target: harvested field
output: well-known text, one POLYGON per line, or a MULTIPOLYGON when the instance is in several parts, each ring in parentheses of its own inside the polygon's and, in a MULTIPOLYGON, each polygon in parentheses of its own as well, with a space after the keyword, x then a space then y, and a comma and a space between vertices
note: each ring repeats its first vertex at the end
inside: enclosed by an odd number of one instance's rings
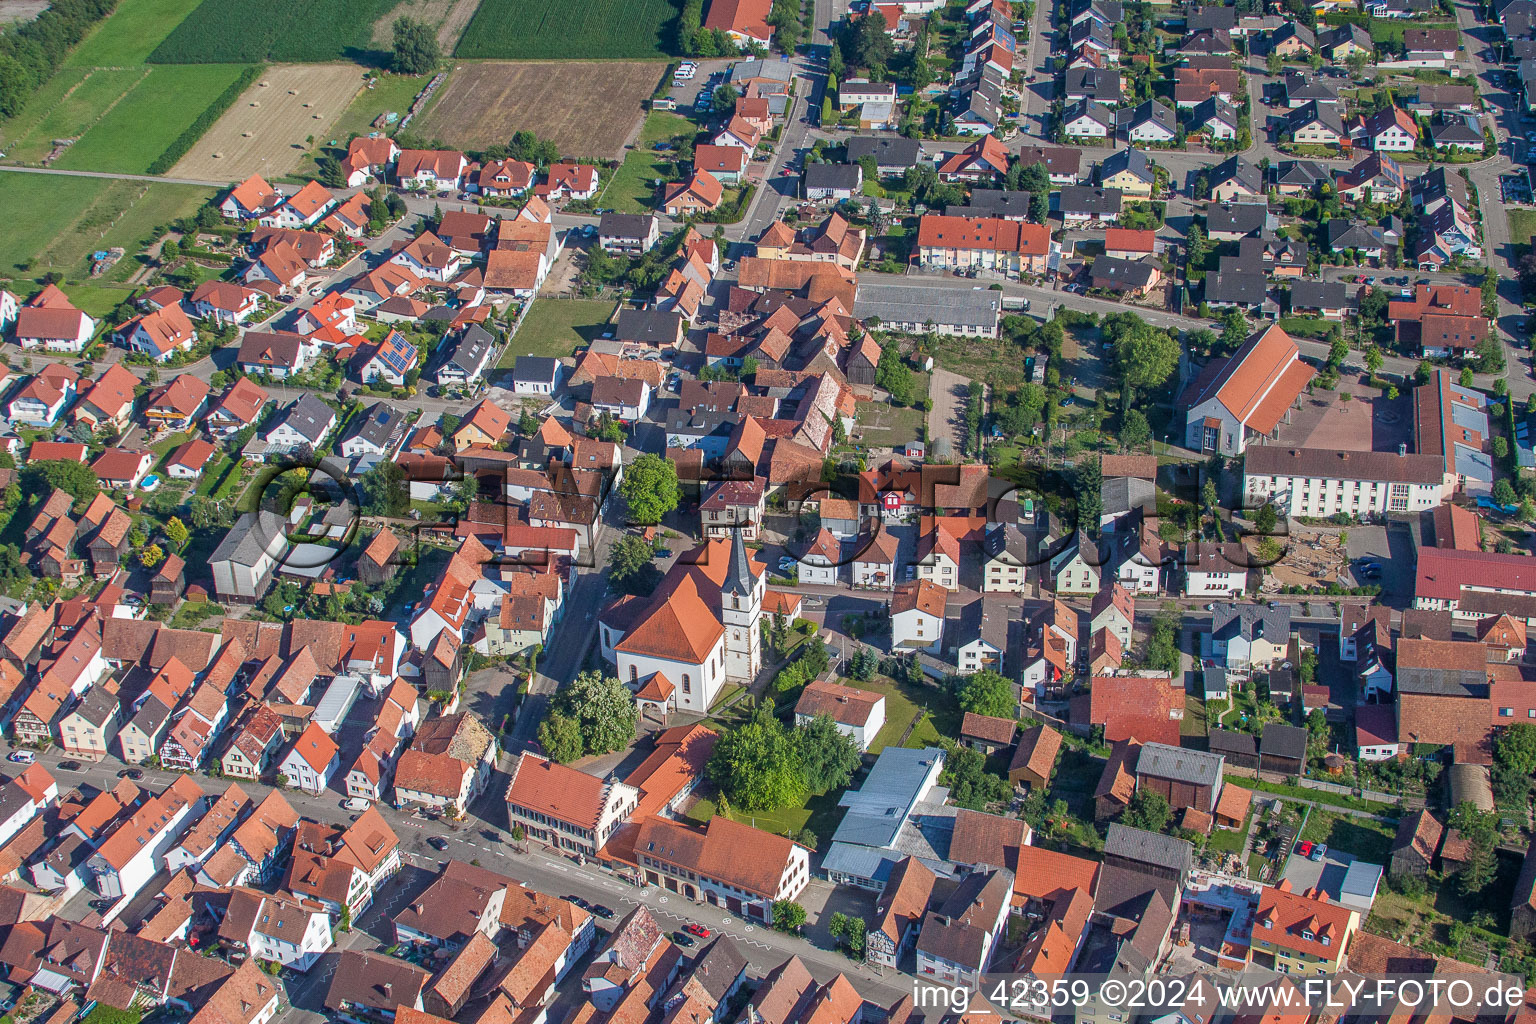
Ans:
POLYGON ((0 0, 0 24, 16 24, 35 20, 49 5, 48 0, 0 0))
POLYGON ((322 140, 362 87, 362 69, 353 65, 318 65, 276 65, 252 85, 170 172, 173 177, 237 181, 257 172, 270 179, 293 172, 311 147, 306 138, 322 140))
POLYGON ((533 62, 489 62, 459 66, 425 117, 412 125, 420 134, 456 148, 479 149, 506 143, 517 130, 527 130, 555 142, 564 156, 619 159, 665 67, 657 62, 564 62, 557 66, 533 62))
POLYGON ((439 44, 443 53, 452 53, 459 39, 478 7, 480 0, 401 0, 396 6, 376 22, 373 28, 372 43, 381 50, 390 50, 393 43, 393 22, 402 16, 436 27, 439 44))

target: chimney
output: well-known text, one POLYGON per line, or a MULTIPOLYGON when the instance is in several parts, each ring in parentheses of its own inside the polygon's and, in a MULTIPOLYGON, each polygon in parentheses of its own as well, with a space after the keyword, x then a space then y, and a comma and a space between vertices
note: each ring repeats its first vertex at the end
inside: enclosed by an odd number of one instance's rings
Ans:
POLYGON ((383 993, 387 998, 392 996, 392 982, 385 982, 383 985, 383 993))
POLYGON ((1398 443, 1398 456, 1405 456, 1407 453, 1407 447, 1406 443, 1398 443))

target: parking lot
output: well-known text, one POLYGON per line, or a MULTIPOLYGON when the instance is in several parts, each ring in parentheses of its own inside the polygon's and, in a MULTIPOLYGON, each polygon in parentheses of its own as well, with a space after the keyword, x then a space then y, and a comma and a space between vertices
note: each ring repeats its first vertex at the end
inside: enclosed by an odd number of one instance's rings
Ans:
POLYGON ((1505 203, 1527 204, 1532 202, 1532 192, 1529 177, 1525 174, 1505 174, 1500 176, 1501 199, 1505 203))

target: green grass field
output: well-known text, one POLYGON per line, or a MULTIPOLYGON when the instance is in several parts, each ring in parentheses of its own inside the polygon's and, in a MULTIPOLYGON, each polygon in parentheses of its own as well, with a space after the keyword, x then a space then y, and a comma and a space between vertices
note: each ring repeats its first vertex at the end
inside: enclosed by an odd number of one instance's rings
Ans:
POLYGON ((679 136, 694 136, 698 126, 683 116, 655 110, 647 115, 636 148, 626 153, 620 167, 612 174, 598 200, 601 206, 627 213, 647 212, 655 208, 659 183, 673 179, 670 175, 673 165, 672 152, 657 152, 650 147, 655 143, 667 141, 679 136))
POLYGON ((259 17, 254 17, 249 0, 203 0, 146 58, 153 64, 250 63, 261 61, 309 62, 343 60, 380 64, 382 55, 372 44, 373 25, 395 7, 395 0, 263 0, 259 17))
POLYGON ((150 53, 198 6, 200 0, 121 0, 107 20, 102 23, 65 58, 64 66, 105 68, 141 64, 146 62, 150 53))
POLYGON ((65 275, 64 289, 81 308, 92 314, 105 313, 130 295, 126 282, 140 266, 134 255, 150 240, 155 229, 192 212, 214 195, 212 190, 187 186, 89 178, 7 173, 0 177, 12 212, 7 231, 0 233, 0 278, 15 277, 19 282, 11 287, 29 295, 33 288, 20 282, 53 270, 65 275), (87 257, 95 250, 120 245, 130 254, 100 278, 88 277, 87 257))
POLYGON ((615 311, 616 304, 609 300, 539 298, 504 352, 497 368, 512 368, 518 355, 563 357, 571 355, 577 346, 588 343, 600 336, 615 311))
POLYGON ((66 83, 67 94, 46 89, 35 97, 9 127, 6 148, 7 158, 22 163, 38 164, 49 154, 55 139, 79 138, 100 120, 104 114, 143 81, 150 72, 146 67, 119 69, 91 69, 80 73, 71 68, 61 71, 52 84, 66 83))
POLYGON ((241 65, 207 65, 180 67, 156 67, 98 119, 54 164, 62 168, 142 174, 198 117, 212 100, 232 84, 244 70, 241 65))
POLYGON ((463 58, 532 59, 659 59, 676 53, 674 33, 680 6, 668 0, 483 0, 456 47, 455 56, 463 58))
POLYGON ((1516 245, 1532 246, 1536 244, 1536 211, 1521 209, 1506 208, 1511 241, 1516 245))

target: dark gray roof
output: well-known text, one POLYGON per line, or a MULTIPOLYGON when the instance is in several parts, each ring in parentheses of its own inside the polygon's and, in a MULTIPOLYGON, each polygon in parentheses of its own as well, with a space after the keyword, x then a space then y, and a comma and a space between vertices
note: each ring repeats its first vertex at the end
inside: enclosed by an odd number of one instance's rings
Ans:
POLYGON ((648 237, 657 220, 653 215, 620 213, 608 210, 601 217, 599 227, 599 237, 631 239, 643 239, 648 237))
POLYGON ((226 560, 248 566, 255 565, 266 552, 274 537, 286 537, 287 520, 275 513, 263 510, 257 513, 244 513, 228 531, 209 559, 210 564, 226 560))
POLYGON ((1235 730, 1211 729, 1208 734, 1208 746, 1211 751, 1229 757, 1235 755, 1252 757, 1258 754, 1257 740, 1252 734, 1235 730))
POLYGON ((1097 13, 1102 20, 1109 24, 1116 24, 1123 20, 1124 14, 1123 4, 1116 0, 1074 0, 1070 10, 1070 17, 1075 20, 1079 15, 1092 11, 1097 13))
POLYGON ((1339 96, 1337 87, 1327 80, 1309 75, 1293 73, 1285 75, 1283 82, 1283 89, 1288 100, 1311 101, 1337 103, 1339 96))
POLYGON ((1449 123, 1431 126, 1430 134, 1433 142, 1437 144, 1448 144, 1452 143, 1473 144, 1481 143, 1485 141, 1482 133, 1470 127, 1465 120, 1458 119, 1449 123))
POLYGON ((282 423, 299 433, 312 443, 318 443, 324 436, 330 425, 334 424, 335 412, 327 404, 313 394, 305 393, 291 405, 282 423))
POLYGON ((1229 31, 1237 25, 1236 8, 1227 6, 1205 6, 1189 12, 1186 17, 1185 27, 1190 33, 1208 29, 1220 29, 1229 31))
POLYGON ((475 373, 482 369, 488 355, 495 343, 495 338, 489 331, 477 324, 472 324, 465 329, 454 347, 448 361, 468 373, 475 373))
POLYGON ((983 217, 1027 217, 1034 194, 1027 192, 980 188, 972 189, 968 207, 946 211, 962 216, 983 217))
POLYGON ((1069 125, 1080 118, 1085 116, 1098 123, 1108 129, 1112 129, 1115 124, 1115 115, 1114 111, 1102 104, 1086 99, 1079 99, 1065 109, 1062 118, 1062 125, 1069 125))
POLYGON ((862 320, 875 317, 886 323, 927 323, 973 326, 988 333, 996 332, 1000 314, 1000 293, 989 290, 963 290, 921 285, 860 283, 853 311, 855 317, 862 320))
POLYGON ((615 339, 622 341, 633 341, 659 345, 675 345, 682 316, 674 311, 662 311, 653 309, 639 310, 626 309, 620 311, 615 327, 615 339))
MULTIPOLYGON (((1156 175, 1153 163, 1145 153, 1138 149, 1127 147, 1113 153, 1100 164, 1100 180, 1128 171, 1145 182, 1151 183, 1155 181, 1156 175)), ((1161 109, 1169 114, 1171 126, 1171 112, 1165 107, 1161 109)))
POLYGON ((979 968, 986 949, 990 926, 1000 910, 1010 902, 1013 883, 1012 872, 1001 868, 990 871, 976 871, 964 877, 938 912, 930 912, 924 920, 917 944, 919 951, 954 963, 979 968))
POLYGON ((860 188, 861 167, 856 164, 812 163, 805 166, 805 189, 838 189, 856 191, 860 188))
POLYGON ((1263 195, 1265 191, 1263 177, 1257 166, 1240 154, 1236 154, 1219 164, 1208 173, 1208 182, 1211 188, 1229 182, 1236 183, 1258 195, 1263 195))
POLYGON ((1283 644, 1289 636, 1291 628, 1291 613, 1289 604, 1279 604, 1272 608, 1252 603, 1217 603, 1212 612, 1212 634, 1214 638, 1223 640, 1241 637, 1248 639, 1266 638, 1273 643, 1283 644))
POLYGON ((120 705, 118 693, 110 692, 104 686, 93 686, 82 697, 72 712, 99 728, 118 712, 120 705))
POLYGON ((1116 188, 1099 188, 1088 186, 1063 186, 1059 192, 1059 208, 1062 212, 1085 213, 1093 215, 1118 214, 1121 208, 1122 194, 1121 190, 1116 188))
POLYGON ((378 448, 388 450, 403 433, 408 417, 385 403, 381 402, 371 407, 358 421, 357 426, 349 439, 358 438, 378 448))
POLYGON ((1401 693, 1463 697, 1486 699, 1490 692, 1487 678, 1483 672, 1461 669, 1399 665, 1396 683, 1401 693))
POLYGON ((1369 249, 1395 245, 1394 241, 1389 239, 1381 226, 1340 218, 1328 221, 1328 240, 1330 249, 1337 251, 1345 249, 1369 249))
POLYGON ((1091 287, 1105 288, 1117 291, 1129 289, 1146 287, 1151 280, 1154 269, 1150 263, 1107 256, 1096 256, 1089 270, 1091 287))
POLYGON ((535 382, 549 384, 555 379, 558 363, 557 359, 550 357, 540 357, 528 355, 518 356, 514 369, 513 380, 519 382, 535 382))
MULTIPOLYGON (((732 986, 746 969, 748 961, 733 939, 725 935, 721 935, 708 945, 693 962, 691 970, 687 973, 718 1001, 724 1001, 732 986)), ((686 976, 678 981, 679 986, 686 980, 686 976)))
POLYGON ((1236 108, 1232 104, 1218 96, 1211 96, 1194 107, 1190 116, 1191 123, 1198 127, 1204 126, 1214 121, 1230 126, 1235 130, 1240 126, 1240 118, 1236 108))
POLYGON ((1199 786, 1217 787, 1222 778, 1222 758, 1220 754, 1181 748, 1158 742, 1149 742, 1142 745, 1136 767, 1136 774, 1184 782, 1199 786))
POLYGON ((1315 122, 1321 124, 1341 136, 1345 134, 1342 118, 1336 102, 1320 102, 1313 98, 1303 105, 1291 111, 1286 117, 1285 123, 1286 129, 1293 132, 1315 122))
POLYGON ((1132 108, 1119 108, 1116 112, 1116 124, 1123 128, 1132 129, 1149 122, 1156 123, 1172 134, 1176 132, 1176 119, 1173 110, 1157 100, 1148 100, 1132 108))
POLYGON ((1163 869, 1173 868, 1187 874, 1192 862, 1192 844, 1185 840, 1126 826, 1117 822, 1111 824, 1105 842, 1104 851, 1105 857, 1114 856, 1143 863, 1163 869))
POLYGON ((1307 745, 1307 730, 1301 727, 1271 723, 1264 727, 1260 745, 1261 753, 1265 756, 1275 756, 1292 759, 1305 759, 1307 745))
POLYGON ((1343 281, 1327 281, 1308 279, 1297 279, 1292 282, 1290 288, 1291 309, 1295 310, 1326 309, 1342 309, 1347 303, 1347 287, 1343 281))
POLYGON ((1078 68, 1069 68, 1066 73, 1065 84, 1065 96, 1070 99, 1083 97, 1104 101, 1120 102, 1122 96, 1121 73, 1114 69, 1078 68))
POLYGON ((1281 162, 1274 166, 1273 171, 1275 183, 1285 185, 1314 187, 1321 182, 1329 179, 1330 175, 1328 169, 1322 164, 1308 160, 1292 160, 1281 162))
POLYGON ((854 136, 847 141, 847 161, 856 164, 864 155, 873 156, 878 167, 912 167, 920 161, 921 149, 918 141, 901 136, 854 136))
POLYGON ((1207 232, 1255 234, 1263 230, 1268 222, 1269 215, 1267 203, 1262 201, 1252 202, 1239 202, 1227 203, 1207 203, 1206 212, 1207 232))
POLYGON ((1267 282, 1264 274, 1243 271, 1210 273, 1205 280, 1205 301, 1212 303, 1225 303, 1253 307, 1261 305, 1265 300, 1267 293, 1267 282))

